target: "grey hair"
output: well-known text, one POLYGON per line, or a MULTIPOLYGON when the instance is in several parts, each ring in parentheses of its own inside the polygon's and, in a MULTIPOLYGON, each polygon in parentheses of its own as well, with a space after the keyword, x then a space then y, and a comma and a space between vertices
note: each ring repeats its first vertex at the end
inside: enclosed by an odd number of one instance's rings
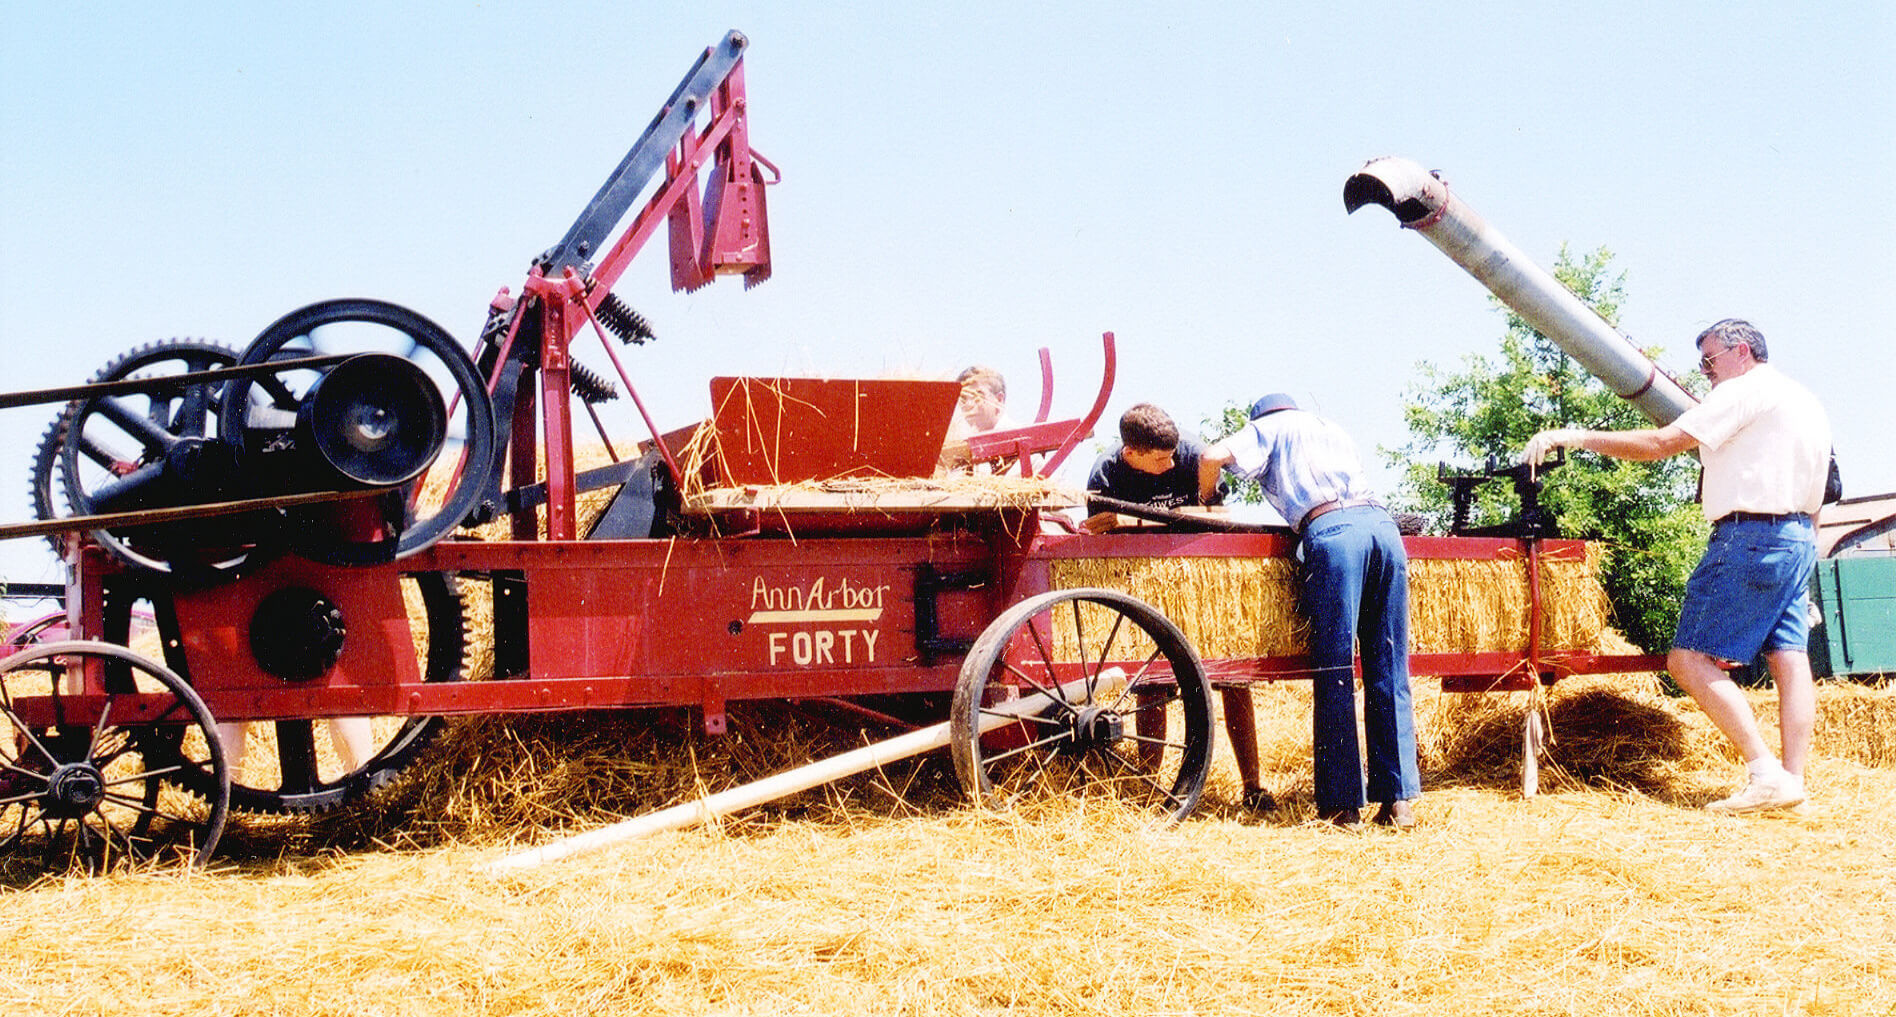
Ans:
POLYGON ((1742 345, 1749 347, 1754 361, 1763 362, 1768 361, 1768 352, 1765 339, 1753 325, 1742 319, 1728 318, 1719 321, 1705 329, 1694 341, 1694 347, 1700 346, 1707 337, 1715 338, 1726 348, 1742 345))

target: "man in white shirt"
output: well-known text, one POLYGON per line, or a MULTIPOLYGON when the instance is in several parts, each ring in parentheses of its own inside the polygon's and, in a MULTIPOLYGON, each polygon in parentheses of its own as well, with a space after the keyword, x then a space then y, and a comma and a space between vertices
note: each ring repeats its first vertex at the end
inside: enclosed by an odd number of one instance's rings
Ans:
POLYGON ((1012 430, 1021 426, 1006 410, 1006 381, 999 371, 984 365, 974 365, 961 372, 956 379, 962 387, 957 406, 945 436, 944 447, 938 459, 938 473, 967 473, 986 474, 1006 472, 1011 460, 1005 463, 989 462, 970 465, 967 441, 971 436, 992 432, 1012 430))
POLYGON ((991 431, 1011 429, 1020 426, 1007 414, 1005 381, 1000 372, 984 365, 974 365, 961 372, 956 379, 963 386, 959 402, 960 417, 966 434, 983 434, 991 431))
POLYGON ((1813 394, 1769 365, 1764 337, 1746 321, 1725 318, 1697 337, 1701 369, 1714 385, 1707 398, 1665 427, 1616 432, 1561 428, 1538 433, 1530 440, 1523 459, 1537 464, 1556 447, 1579 448, 1622 459, 1651 461, 1699 448, 1703 467, 1702 510, 1715 526, 1706 552, 1688 583, 1679 624, 1667 661, 1668 671, 1743 754, 1749 771, 1746 786, 1706 807, 1719 812, 1750 812, 1796 807, 1808 798, 1803 779, 1815 716, 1815 686, 1808 659, 1808 586, 1816 555, 1813 517, 1821 507, 1832 440, 1827 416, 1813 394), (1718 661, 1750 661, 1762 651, 1778 692, 1781 760, 1762 739, 1751 706, 1718 661))

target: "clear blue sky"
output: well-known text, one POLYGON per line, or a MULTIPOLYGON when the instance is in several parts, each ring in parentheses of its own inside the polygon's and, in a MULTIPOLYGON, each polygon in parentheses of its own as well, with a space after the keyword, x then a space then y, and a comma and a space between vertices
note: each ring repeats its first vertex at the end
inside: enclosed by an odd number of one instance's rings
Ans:
MULTIPOLYGON (((673 296, 656 246, 617 288, 661 334, 627 361, 662 426, 703 417, 714 374, 948 375, 970 361, 995 364, 1032 408, 1037 347, 1051 346, 1059 375, 1057 413, 1078 415, 1097 384, 1099 332, 1117 332, 1121 376, 1106 422, 1134 401, 1158 401, 1187 425, 1268 390, 1288 390, 1347 424, 1367 447, 1403 440, 1398 404, 1421 359, 1447 365, 1494 348, 1504 322, 1476 282, 1378 208, 1345 216, 1342 183, 1367 158, 1400 154, 1441 170, 1467 202, 1544 266, 1562 245, 1613 250, 1629 284, 1622 328, 1683 372, 1697 330, 1721 316, 1750 317, 1772 341, 1774 360, 1825 399, 1852 494, 1896 490, 1896 458, 1888 452, 1896 371, 1896 217, 1887 193, 1896 155, 1896 23, 1886 2, 1349 5, 1016 3, 427 4, 29 5, 14 9, 0 41, 0 266, 11 292, 0 304, 6 390, 76 383, 122 350, 159 338, 196 335, 243 346, 278 315, 321 298, 371 295, 415 307, 470 342, 489 298, 558 238, 702 48, 733 27, 747 33, 753 141, 784 173, 770 197, 775 278, 749 293, 733 281, 673 296)), ((29 451, 51 410, 0 410, 0 520, 25 519, 29 451)), ((0 572, 19 582, 55 578, 35 542, 0 544, 0 572)))

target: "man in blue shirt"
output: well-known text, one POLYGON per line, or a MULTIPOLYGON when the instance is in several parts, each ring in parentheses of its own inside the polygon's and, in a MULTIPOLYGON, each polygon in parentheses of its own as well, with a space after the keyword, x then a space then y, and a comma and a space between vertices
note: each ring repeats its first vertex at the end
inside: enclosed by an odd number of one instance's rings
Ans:
POLYGON ((1416 822, 1411 802, 1421 794, 1408 668, 1407 556, 1395 520, 1371 497, 1353 441, 1337 424, 1299 408, 1291 397, 1277 392, 1257 400, 1244 429, 1207 449, 1200 459, 1200 490, 1211 491, 1226 468, 1260 483, 1266 499, 1300 536, 1304 571, 1303 602, 1311 624, 1310 652, 1313 668, 1313 762, 1316 805, 1321 818, 1345 827, 1358 824, 1367 800, 1381 803, 1374 822, 1408 829, 1416 822), (1368 768, 1366 792, 1355 718, 1354 643, 1361 647, 1368 768))

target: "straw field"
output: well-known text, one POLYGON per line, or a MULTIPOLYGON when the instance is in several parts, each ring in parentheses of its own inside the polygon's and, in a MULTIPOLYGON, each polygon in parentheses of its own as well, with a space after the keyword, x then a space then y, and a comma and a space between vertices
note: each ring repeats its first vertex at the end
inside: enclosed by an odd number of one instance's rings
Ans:
POLYGON ((732 735, 712 741, 672 712, 461 721, 409 780, 350 816, 238 821, 214 871, 48 879, 0 896, 0 999, 16 1012, 180 1014, 1112 1014, 1712 1014, 1885 1015, 1895 1010, 1896 691, 1826 686, 1809 805, 1797 813, 1747 818, 1712 816, 1697 806, 1725 791, 1739 770, 1701 715, 1645 677, 1564 680, 1544 702, 1557 740, 1540 797, 1519 798, 1517 751, 1526 695, 1444 696, 1418 685, 1426 787, 1417 832, 1344 831, 1311 822, 1305 689, 1262 687, 1256 699, 1266 775, 1281 807, 1255 816, 1236 807, 1237 778, 1224 751, 1200 811, 1172 828, 1100 799, 1047 798, 998 815, 961 806, 944 758, 932 756, 702 829, 673 833, 498 879, 482 869, 509 850, 721 787, 886 733, 812 706, 734 706, 732 735))

